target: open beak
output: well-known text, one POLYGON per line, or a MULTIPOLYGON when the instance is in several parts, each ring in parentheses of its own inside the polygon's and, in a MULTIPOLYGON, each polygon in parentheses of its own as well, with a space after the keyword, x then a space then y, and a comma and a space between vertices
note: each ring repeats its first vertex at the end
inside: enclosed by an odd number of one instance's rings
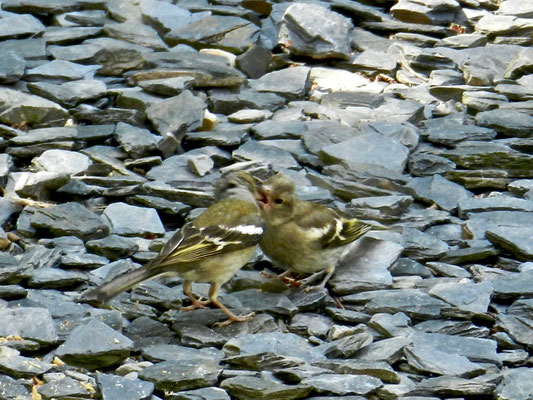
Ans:
POLYGON ((256 201, 260 208, 263 210, 269 207, 269 200, 268 193, 264 188, 260 186, 257 190, 255 196, 256 201))

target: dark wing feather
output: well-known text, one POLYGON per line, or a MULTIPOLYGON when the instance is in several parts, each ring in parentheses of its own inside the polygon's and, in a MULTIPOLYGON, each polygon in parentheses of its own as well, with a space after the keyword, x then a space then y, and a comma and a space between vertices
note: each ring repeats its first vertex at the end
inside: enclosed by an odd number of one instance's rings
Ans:
POLYGON ((308 237, 315 237, 318 246, 325 248, 332 248, 342 246, 356 240, 372 229, 372 226, 355 219, 345 219, 332 209, 322 205, 306 202, 300 202, 299 208, 295 214, 294 221, 300 228, 308 232, 308 237))
POLYGON ((262 237, 264 230, 264 223, 258 215, 247 215, 240 219, 238 223, 232 226, 218 225, 214 225, 203 227, 197 227, 192 222, 185 225, 180 232, 174 235, 169 241, 158 258, 157 264, 163 266, 199 261, 208 257, 245 248, 256 245, 262 237))

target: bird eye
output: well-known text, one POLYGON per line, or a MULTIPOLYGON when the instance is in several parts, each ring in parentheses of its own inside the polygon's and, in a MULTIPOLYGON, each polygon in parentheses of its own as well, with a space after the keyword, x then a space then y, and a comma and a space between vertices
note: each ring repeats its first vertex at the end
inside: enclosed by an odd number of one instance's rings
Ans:
POLYGON ((233 189, 237 187, 237 184, 235 183, 229 183, 228 186, 229 189, 233 189))
POLYGON ((277 198, 273 201, 277 204, 281 204, 283 203, 283 199, 279 198, 277 198))

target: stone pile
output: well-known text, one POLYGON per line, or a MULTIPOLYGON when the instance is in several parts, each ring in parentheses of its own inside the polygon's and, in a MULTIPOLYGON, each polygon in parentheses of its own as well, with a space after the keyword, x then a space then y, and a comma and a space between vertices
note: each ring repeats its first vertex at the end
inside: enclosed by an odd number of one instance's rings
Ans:
MULTIPOLYGON (((533 348, 533 2, 520 0, 276 1, 260 0, 0 0, 0 180, 0 248, 0 400, 73 399, 137 400, 146 399, 383 399, 430 400, 451 398, 521 400, 533 398, 532 352, 533 348), (295 180, 300 198, 327 204, 351 216, 392 226, 390 230, 367 234, 338 269, 324 292, 305 292, 260 275, 261 269, 275 269, 261 253, 225 287, 220 299, 237 312, 256 311, 255 320, 214 329, 225 316, 219 309, 178 311, 187 300, 176 277, 149 281, 111 301, 108 308, 76 302, 81 292, 153 258, 171 234, 213 201, 212 182, 237 163, 263 178, 278 170, 295 180)), ((206 295, 208 285, 197 284, 193 291, 206 295)))

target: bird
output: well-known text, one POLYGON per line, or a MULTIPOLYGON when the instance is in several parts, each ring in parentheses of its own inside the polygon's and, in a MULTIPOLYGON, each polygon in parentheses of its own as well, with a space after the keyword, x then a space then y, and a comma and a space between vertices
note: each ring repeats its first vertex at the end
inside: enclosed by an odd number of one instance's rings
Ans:
POLYGON ((266 230, 259 243, 263 253, 275 264, 286 270, 279 278, 284 278, 291 272, 313 274, 302 283, 301 288, 306 287, 306 291, 323 289, 334 272, 336 265, 349 252, 350 244, 375 227, 354 218, 349 219, 342 216, 336 211, 324 205, 298 199, 295 190, 295 185, 290 179, 281 173, 277 173, 264 181, 257 188, 257 201, 266 225, 266 230), (319 285, 313 286, 308 285, 325 272, 325 276, 319 285))
POLYGON ((204 308, 211 303, 218 307, 228 316, 228 320, 217 324, 223 326, 236 322, 248 321, 254 317, 254 313, 238 316, 234 314, 217 299, 221 286, 232 278, 236 272, 251 259, 265 230, 265 224, 260 214, 260 210, 256 201, 256 188, 254 178, 245 171, 230 171, 219 178, 215 186, 215 203, 193 220, 187 223, 171 237, 156 257, 138 269, 122 274, 101 286, 84 292, 81 297, 81 301, 104 303, 120 293, 131 288, 141 282, 159 275, 177 275, 183 278, 183 292, 191 300, 191 305, 181 309, 186 311, 199 308, 204 308), (192 292, 192 282, 210 282, 208 300, 202 301, 196 298, 192 292))

